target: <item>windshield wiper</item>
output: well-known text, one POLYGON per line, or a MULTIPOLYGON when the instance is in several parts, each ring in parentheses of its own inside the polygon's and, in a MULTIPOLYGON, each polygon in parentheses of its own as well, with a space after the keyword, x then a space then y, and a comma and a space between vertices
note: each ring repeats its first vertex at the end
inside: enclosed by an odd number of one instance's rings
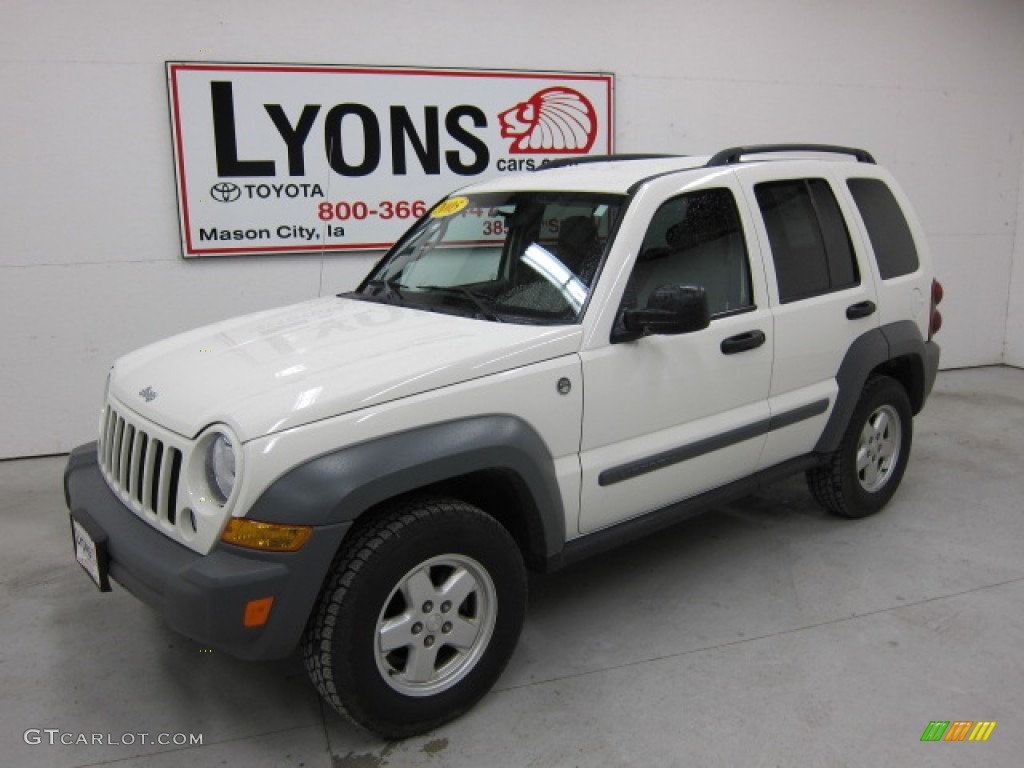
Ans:
POLYGON ((445 295, 462 297, 469 300, 486 320, 497 322, 504 322, 501 318, 492 308, 489 304, 493 304, 493 299, 485 294, 471 290, 463 286, 418 286, 419 290, 434 292, 445 295))
POLYGON ((379 288, 383 288, 382 296, 394 303, 404 303, 404 297, 397 283, 397 279, 393 277, 387 280, 377 279, 372 279, 367 281, 366 285, 370 287, 379 288))

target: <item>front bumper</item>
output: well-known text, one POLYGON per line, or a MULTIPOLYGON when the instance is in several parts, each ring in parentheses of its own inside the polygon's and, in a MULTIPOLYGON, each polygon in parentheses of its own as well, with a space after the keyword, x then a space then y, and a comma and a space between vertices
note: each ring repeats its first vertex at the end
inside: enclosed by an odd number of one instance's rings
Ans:
POLYGON ((172 629, 210 647, 242 659, 269 659, 287 656, 298 642, 338 548, 351 523, 318 526, 302 549, 294 553, 267 553, 219 543, 205 556, 174 542, 136 516, 112 492, 103 479, 97 462, 96 443, 77 447, 71 454, 64 475, 65 498, 72 517, 106 540, 110 577, 160 614, 172 629), (247 602, 268 597, 275 598, 268 622, 260 627, 244 627, 243 618, 247 602))

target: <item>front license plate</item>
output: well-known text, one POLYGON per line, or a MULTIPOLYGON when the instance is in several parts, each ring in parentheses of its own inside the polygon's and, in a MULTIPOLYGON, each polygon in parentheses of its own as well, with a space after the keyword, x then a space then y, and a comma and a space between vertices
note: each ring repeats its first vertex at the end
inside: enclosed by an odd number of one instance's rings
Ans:
POLYGON ((72 531, 76 560, 90 576, 98 588, 102 591, 110 591, 109 581, 106 569, 106 553, 102 545, 97 543, 81 523, 72 518, 72 531))

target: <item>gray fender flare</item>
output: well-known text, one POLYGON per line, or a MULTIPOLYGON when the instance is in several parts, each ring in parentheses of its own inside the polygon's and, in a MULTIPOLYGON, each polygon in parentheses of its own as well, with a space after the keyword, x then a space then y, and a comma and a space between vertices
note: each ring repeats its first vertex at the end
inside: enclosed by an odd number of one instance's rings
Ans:
POLYGON ((522 510, 531 517, 532 542, 542 550, 538 554, 548 559, 562 550, 565 540, 565 518, 553 460, 544 442, 529 424, 512 415, 487 415, 429 425, 342 448, 301 463, 274 481, 252 506, 247 516, 253 520, 283 524, 320 526, 354 520, 376 504, 429 485, 482 470, 501 470, 515 475, 533 509, 522 510))
POLYGON ((840 366, 836 377, 838 388, 836 403, 824 430, 815 447, 816 453, 828 454, 838 449, 864 386, 872 371, 892 360, 899 358, 911 361, 909 371, 909 395, 917 413, 931 389, 938 365, 938 348, 930 342, 925 342, 916 324, 911 321, 901 321, 871 330, 856 339, 851 345, 840 366))

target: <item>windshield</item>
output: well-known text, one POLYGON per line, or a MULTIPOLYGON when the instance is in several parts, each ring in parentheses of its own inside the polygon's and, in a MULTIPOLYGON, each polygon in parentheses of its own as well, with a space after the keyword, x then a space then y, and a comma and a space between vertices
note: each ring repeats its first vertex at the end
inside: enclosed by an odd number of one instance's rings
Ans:
POLYGON ((501 322, 564 324, 579 321, 625 199, 622 195, 558 192, 507 192, 457 196, 441 202, 406 234, 368 276, 354 296, 434 310, 459 313, 501 322))

